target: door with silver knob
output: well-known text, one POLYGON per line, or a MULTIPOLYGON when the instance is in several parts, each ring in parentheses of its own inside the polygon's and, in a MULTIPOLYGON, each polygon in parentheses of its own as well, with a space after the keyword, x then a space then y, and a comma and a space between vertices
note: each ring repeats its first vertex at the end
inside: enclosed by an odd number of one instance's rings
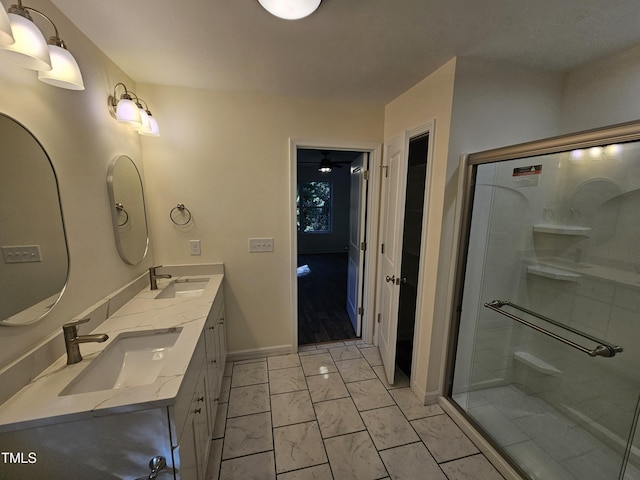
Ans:
POLYGON ((387 379, 390 384, 394 383, 397 325, 397 315, 399 292, 395 285, 395 273, 399 271, 401 256, 402 230, 401 225, 402 211, 404 207, 404 168, 405 136, 399 136, 386 146, 382 194, 382 219, 380 241, 380 271, 384 282, 379 282, 380 307, 378 341, 387 379))
POLYGON ((410 138, 410 132, 393 140, 387 147, 387 155, 385 159, 385 175, 383 179, 382 205, 381 246, 380 268, 384 281, 380 283, 379 293, 381 300, 379 346, 388 381, 393 384, 397 365, 407 376, 411 374, 413 339, 418 293, 418 274, 419 270, 429 139, 428 127, 426 132, 410 138))

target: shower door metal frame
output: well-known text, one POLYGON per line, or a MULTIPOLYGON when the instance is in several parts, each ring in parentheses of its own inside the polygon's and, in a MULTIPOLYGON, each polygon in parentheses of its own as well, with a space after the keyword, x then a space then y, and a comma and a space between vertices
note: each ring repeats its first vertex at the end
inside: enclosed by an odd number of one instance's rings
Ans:
MULTIPOLYGON (((471 224, 477 174, 477 169, 479 165, 545 155, 617 143, 626 143, 640 140, 640 121, 634 121, 601 128, 578 132, 464 155, 461 163, 465 166, 459 173, 464 176, 462 184, 463 188, 457 256, 454 280, 454 289, 451 308, 452 316, 449 329, 447 362, 445 369, 444 395, 452 405, 498 453, 501 449, 492 439, 485 435, 481 427, 452 398, 459 329, 462 312, 462 304, 471 229, 471 224)), ((504 459, 519 472, 523 473, 519 466, 512 463, 508 458, 504 459)))

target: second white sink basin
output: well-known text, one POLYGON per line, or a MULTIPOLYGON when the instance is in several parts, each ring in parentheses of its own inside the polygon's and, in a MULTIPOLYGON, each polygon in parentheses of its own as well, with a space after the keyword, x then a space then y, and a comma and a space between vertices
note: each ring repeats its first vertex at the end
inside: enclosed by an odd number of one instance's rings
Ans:
POLYGON ((59 395, 70 395, 95 391, 118 389, 149 384, 154 382, 160 374, 182 330, 182 327, 124 333, 118 335, 59 395))
POLYGON ((187 297, 200 296, 203 292, 207 284, 208 280, 207 278, 189 278, 187 279, 178 279, 173 281, 163 288, 159 294, 154 297, 157 299, 162 299, 182 297, 187 297))

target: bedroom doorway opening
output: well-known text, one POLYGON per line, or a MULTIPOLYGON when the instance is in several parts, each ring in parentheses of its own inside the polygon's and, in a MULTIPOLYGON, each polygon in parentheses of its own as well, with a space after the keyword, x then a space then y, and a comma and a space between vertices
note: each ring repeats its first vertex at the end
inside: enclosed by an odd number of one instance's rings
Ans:
POLYGON ((365 278, 366 223, 369 153, 364 151, 296 148, 296 235, 297 339, 298 345, 332 342, 360 338, 362 334, 363 305, 365 278))

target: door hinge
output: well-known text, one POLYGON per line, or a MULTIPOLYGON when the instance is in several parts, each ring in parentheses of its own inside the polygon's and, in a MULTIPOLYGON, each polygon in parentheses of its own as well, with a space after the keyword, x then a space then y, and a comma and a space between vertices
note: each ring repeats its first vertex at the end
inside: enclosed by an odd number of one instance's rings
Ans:
POLYGON ((363 315, 364 311, 363 307, 361 306, 359 307, 358 308, 358 313, 359 315, 363 315))
POLYGON ((363 173, 363 178, 365 181, 369 180, 369 171, 367 170, 366 169, 363 173))
POLYGON ((388 177, 388 166, 386 165, 381 165, 380 168, 384 169, 385 175, 383 176, 388 177))
POLYGON ((380 323, 381 321, 381 313, 378 313, 377 316, 377 323, 380 323))
POLYGON ((385 246, 383 242, 381 245, 381 254, 384 254, 385 252, 385 246))
POLYGON ((362 251, 366 251, 367 245, 365 241, 362 241, 360 247, 360 248, 362 251))

